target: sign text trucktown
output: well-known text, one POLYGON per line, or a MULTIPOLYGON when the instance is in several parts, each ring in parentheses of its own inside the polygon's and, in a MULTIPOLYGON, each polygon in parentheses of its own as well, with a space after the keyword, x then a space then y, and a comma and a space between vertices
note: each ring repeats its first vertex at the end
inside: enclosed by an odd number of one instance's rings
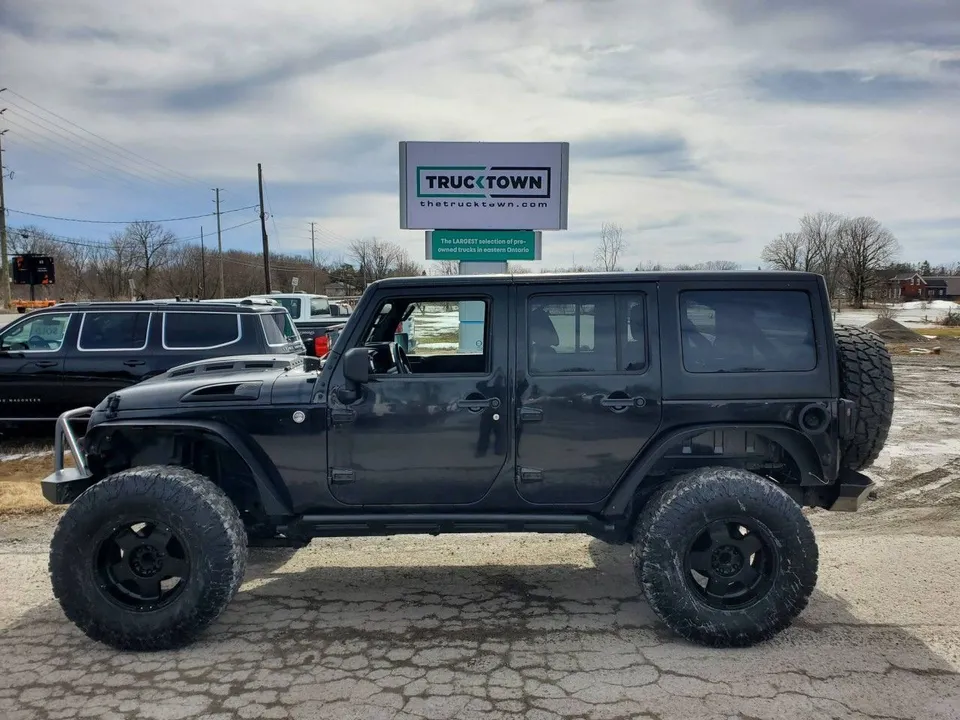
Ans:
POLYGON ((462 229, 518 229, 533 230, 566 228, 567 210, 566 198, 568 145, 564 143, 411 143, 400 145, 401 183, 401 227, 411 229, 457 228, 462 229))

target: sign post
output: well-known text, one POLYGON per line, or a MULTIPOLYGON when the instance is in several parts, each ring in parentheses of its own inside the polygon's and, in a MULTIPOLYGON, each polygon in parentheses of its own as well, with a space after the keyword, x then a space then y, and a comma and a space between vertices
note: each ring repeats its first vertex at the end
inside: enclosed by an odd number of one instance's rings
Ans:
MULTIPOLYGON (((400 228, 425 230, 425 257, 429 260, 457 260, 460 275, 507 273, 509 261, 534 261, 542 258, 542 230, 565 230, 568 219, 569 143, 401 142, 399 146, 400 184, 400 228)), ((465 301, 460 303, 460 352, 479 352, 483 350, 485 304, 481 302, 465 301)))

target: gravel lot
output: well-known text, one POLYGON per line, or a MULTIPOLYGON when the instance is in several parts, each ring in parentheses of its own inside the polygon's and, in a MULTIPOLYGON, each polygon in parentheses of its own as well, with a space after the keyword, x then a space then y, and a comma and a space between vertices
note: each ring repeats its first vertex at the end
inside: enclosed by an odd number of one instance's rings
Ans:
POLYGON ((858 515, 812 512, 821 548, 820 588, 795 626, 768 644, 745 650, 712 651, 679 641, 657 622, 637 591, 626 548, 609 547, 587 538, 559 536, 450 536, 316 541, 303 551, 256 550, 242 592, 202 641, 183 651, 127 656, 90 642, 65 620, 51 595, 45 559, 54 517, 0 521, 0 719, 9 720, 86 717, 155 719, 252 717, 410 720, 426 718, 647 718, 687 720, 702 718, 914 718, 925 720, 960 718, 960 429, 960 365, 955 357, 896 357, 897 407, 890 443, 874 468, 880 496, 858 515))

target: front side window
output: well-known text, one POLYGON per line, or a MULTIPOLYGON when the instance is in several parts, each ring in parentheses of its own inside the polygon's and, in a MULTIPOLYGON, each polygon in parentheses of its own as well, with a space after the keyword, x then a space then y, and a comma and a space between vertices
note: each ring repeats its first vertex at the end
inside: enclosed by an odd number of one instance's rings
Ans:
POLYGON ((78 349, 85 351, 110 350, 138 350, 146 347, 150 313, 146 312, 88 312, 83 315, 78 342, 78 349))
POLYGON ((229 313, 181 312, 166 312, 163 319, 163 346, 169 349, 211 349, 236 343, 240 337, 240 315, 229 313))
POLYGON ((685 291, 680 294, 680 317, 683 364, 686 370, 693 373, 744 372, 801 372, 813 370, 818 365, 810 296, 801 291, 734 290, 710 290, 706 291, 685 291))
POLYGON ((30 351, 51 352, 59 350, 62 346, 71 315, 63 312, 63 314, 44 314, 26 320, 7 330, 0 335, 0 349, 10 351, 30 351))
POLYGON ((433 373, 476 374, 488 372, 490 367, 489 321, 491 306, 489 299, 477 298, 390 298, 383 302, 371 324, 364 332, 365 344, 374 350, 374 364, 378 373, 389 373, 395 370, 395 364, 389 356, 389 342, 398 342, 405 350, 410 362, 409 371, 414 374, 433 373))

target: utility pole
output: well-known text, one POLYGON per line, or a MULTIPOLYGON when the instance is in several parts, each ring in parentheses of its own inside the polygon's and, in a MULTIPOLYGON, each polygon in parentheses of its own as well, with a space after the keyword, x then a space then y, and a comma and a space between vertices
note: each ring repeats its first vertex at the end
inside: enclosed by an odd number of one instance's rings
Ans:
POLYGON ((222 249, 221 223, 220 206, 220 188, 214 188, 216 199, 217 236, 218 240, 219 285, 221 298, 225 298, 225 288, 223 264, 222 249))
POLYGON ((317 270, 316 265, 315 242, 315 223, 311 221, 311 262, 313 273, 313 291, 315 295, 317 292, 317 270))
POLYGON ((268 238, 265 221, 264 199, 262 173, 262 165, 258 162, 258 182, 262 239, 265 280, 265 291, 268 295, 271 291, 270 264, 268 238))
POLYGON ((200 236, 201 266, 200 293, 200 299, 205 299, 205 259, 204 236, 203 226, 201 229, 200 236))
POLYGON ((0 268, 0 294, 2 294, 2 308, 3 312, 9 311, 11 300, 11 286, 9 274, 9 264, 6 221, 6 210, 4 196, 4 172, 2 160, 2 137, 7 131, 3 129, 0 133, 0 260, 3 264, 0 268))

